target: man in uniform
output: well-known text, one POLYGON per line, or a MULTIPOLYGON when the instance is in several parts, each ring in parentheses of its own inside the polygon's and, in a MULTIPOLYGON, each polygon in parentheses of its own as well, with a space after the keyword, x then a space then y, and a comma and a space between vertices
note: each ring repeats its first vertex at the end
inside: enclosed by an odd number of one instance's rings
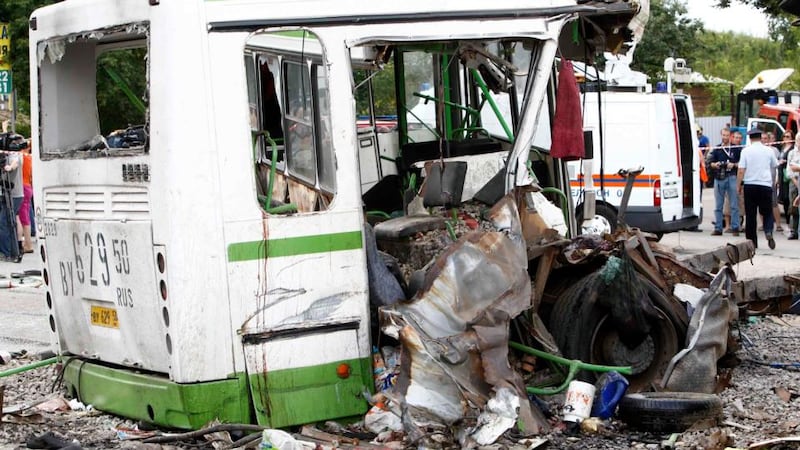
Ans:
POLYGON ((739 193, 744 195, 745 211, 745 236, 751 240, 756 248, 758 247, 757 236, 757 212, 761 214, 763 218, 765 236, 770 249, 775 249, 775 242, 773 236, 774 218, 772 214, 772 200, 773 178, 778 162, 772 148, 765 145, 761 142, 761 129, 755 128, 747 131, 751 144, 743 149, 738 164, 737 184, 739 193))

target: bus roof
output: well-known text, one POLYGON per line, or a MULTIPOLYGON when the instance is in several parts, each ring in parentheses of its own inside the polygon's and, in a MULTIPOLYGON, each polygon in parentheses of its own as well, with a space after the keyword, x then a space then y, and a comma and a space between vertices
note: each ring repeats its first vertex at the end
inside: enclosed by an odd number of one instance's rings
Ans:
MULTIPOLYGON (((174 2, 161 2, 146 0, 67 0, 35 10, 30 21, 30 38, 33 42, 138 22, 151 22, 151 26, 170 26, 169 20, 155 20, 159 15, 180 17, 197 21, 199 27, 220 31, 253 30, 270 26, 357 25, 361 24, 417 22, 445 20, 473 20, 550 17, 576 14, 591 17, 594 25, 586 28, 588 33, 595 33, 597 25, 605 31, 607 46, 621 49, 619 43, 638 39, 649 14, 649 0, 536 0, 498 0, 491 2, 479 0, 445 0, 438 2, 420 0, 364 2, 360 0, 202 0, 174 2)), ((587 42, 593 42, 592 36, 587 36, 587 42)))

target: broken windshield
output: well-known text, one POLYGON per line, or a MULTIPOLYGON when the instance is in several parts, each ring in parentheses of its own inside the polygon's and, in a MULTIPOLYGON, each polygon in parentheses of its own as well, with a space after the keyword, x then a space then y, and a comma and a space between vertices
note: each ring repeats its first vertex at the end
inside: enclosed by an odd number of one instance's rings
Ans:
POLYGON ((148 149, 148 66, 147 62, 148 42, 148 24, 130 24, 124 26, 75 34, 38 43, 38 57, 40 82, 41 159, 62 158, 90 158, 108 156, 128 156, 146 153, 148 149))

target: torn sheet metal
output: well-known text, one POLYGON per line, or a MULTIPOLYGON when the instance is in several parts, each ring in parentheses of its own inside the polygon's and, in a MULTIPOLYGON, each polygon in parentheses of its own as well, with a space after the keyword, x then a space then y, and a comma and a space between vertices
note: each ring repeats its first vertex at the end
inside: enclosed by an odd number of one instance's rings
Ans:
POLYGON ((525 246, 518 214, 513 200, 507 195, 489 213, 500 232, 476 232, 466 235, 443 253, 427 273, 423 287, 411 302, 382 308, 380 312, 383 332, 402 342, 401 370, 394 394, 401 403, 404 427, 412 441, 417 442, 424 436, 426 427, 442 428, 455 425, 462 444, 478 438, 497 435, 498 423, 509 424, 520 422, 526 433, 537 433, 548 426, 540 412, 531 409, 522 380, 507 361, 509 321, 530 306, 531 287, 528 273, 525 246), (502 389, 510 390, 519 397, 519 411, 512 420, 487 420, 485 424, 491 431, 474 422, 491 397, 498 396, 502 389))
POLYGON ((717 361, 726 353, 730 322, 735 321, 738 317, 737 307, 730 297, 735 276, 731 267, 727 266, 716 275, 708 290, 700 299, 692 316, 687 333, 686 347, 673 357, 665 373, 662 384, 667 390, 706 393, 713 393, 716 385, 717 361))

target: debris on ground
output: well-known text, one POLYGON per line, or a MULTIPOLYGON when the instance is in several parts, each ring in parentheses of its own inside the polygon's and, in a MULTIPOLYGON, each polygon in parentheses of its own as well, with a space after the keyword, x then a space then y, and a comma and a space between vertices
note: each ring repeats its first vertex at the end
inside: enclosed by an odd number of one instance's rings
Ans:
MULTIPOLYGON (((623 226, 613 235, 584 235, 565 240, 563 218, 540 193, 528 190, 504 197, 491 208, 476 202, 463 203, 458 209, 435 207, 419 210, 419 215, 379 223, 365 234, 375 247, 368 256, 389 289, 373 293, 383 332, 397 343, 373 348, 374 394, 364 393, 371 406, 361 421, 346 426, 335 422, 280 430, 249 424, 208 424, 204 429, 187 432, 166 431, 105 414, 66 395, 60 383, 60 365, 44 367, 1 379, 5 393, 0 442, 85 448, 410 448, 422 446, 433 448, 659 448, 762 448, 792 441, 788 436, 800 432, 800 416, 794 372, 800 369, 800 355, 795 346, 782 344, 800 339, 800 323, 789 316, 765 319, 751 317, 760 291, 736 280, 729 266, 752 256, 752 243, 728 246, 693 262, 681 261, 655 241, 655 237, 623 226), (665 317, 684 319, 685 341, 652 369, 644 370, 632 359, 635 383, 618 374, 614 385, 607 375, 586 380, 596 382, 592 413, 567 423, 559 413, 569 400, 563 390, 531 388, 563 384, 580 375, 575 367, 567 373, 553 365, 550 354, 578 360, 562 338, 578 331, 577 315, 597 312, 586 305, 609 313, 601 320, 614 330, 601 349, 622 360, 656 345, 650 334, 664 325, 665 317), (554 320, 559 296, 586 290, 572 306, 580 309, 554 320), (547 358, 508 349, 513 338, 547 353, 547 358)), ((33 361, 24 351, 0 353, 4 369, 25 366, 33 361)), ((769 311, 788 312, 784 299, 769 311)), ((587 362, 597 356, 585 352, 587 362)))

